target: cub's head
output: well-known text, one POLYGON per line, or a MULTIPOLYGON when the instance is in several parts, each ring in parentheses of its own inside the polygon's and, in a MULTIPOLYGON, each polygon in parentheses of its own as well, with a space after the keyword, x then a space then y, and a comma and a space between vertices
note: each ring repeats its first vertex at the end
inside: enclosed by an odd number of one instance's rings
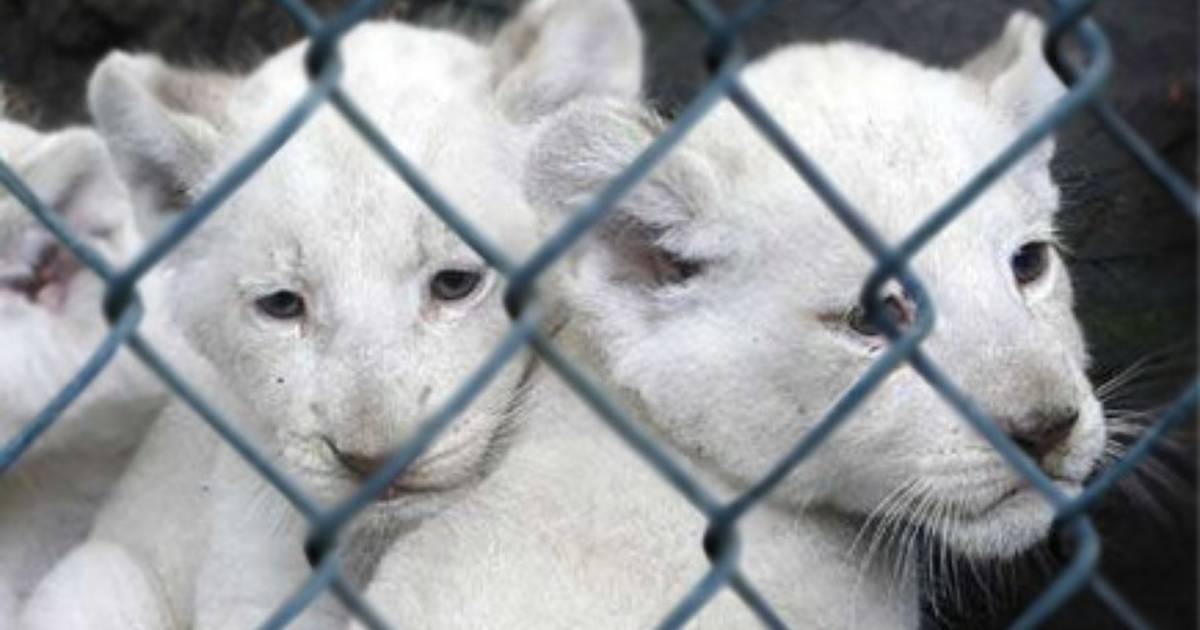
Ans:
MULTIPOLYGON (((104 287, 99 277, 86 268, 46 230, 14 196, 3 188, 0 192, 0 348, 0 443, 8 441, 55 397, 99 345, 108 328, 101 311, 104 287)), ((44 135, 16 123, 0 119, 0 159, 24 181, 46 206, 57 213, 66 224, 114 265, 127 261, 140 246, 129 201, 102 142, 91 130, 75 129, 44 135)), ((59 424, 37 442, 37 449, 73 442, 85 416, 90 430, 137 434, 126 420, 138 414, 123 413, 110 420, 99 416, 160 398, 160 389, 132 358, 123 354, 110 364, 59 424)), ((99 434, 91 431, 89 439, 97 439, 99 434)))
MULTIPOLYGON (((569 270, 569 291, 617 381, 639 393, 658 429, 693 458, 738 488, 754 482, 807 433, 887 348, 886 337, 862 317, 856 302, 874 261, 777 153, 734 108, 725 104, 712 114, 577 250, 569 270)), ((745 84, 891 244, 900 242, 990 160, 1063 90, 1040 56, 1041 23, 1024 14, 1013 17, 1000 40, 961 70, 930 69, 882 51, 851 43, 788 47, 750 66, 743 76, 745 84)), ((969 210, 922 250, 912 265, 937 307, 937 323, 923 349, 1067 492, 1077 492, 1101 451, 1105 433, 1101 409, 1085 375, 1087 360, 1064 264, 1057 253, 1054 220, 1059 198, 1048 171, 1052 147, 1046 142, 976 201, 969 210)), ((1046 534, 1053 511, 922 378, 907 366, 893 373, 828 441, 794 471, 772 499, 789 506, 820 505, 861 517, 898 514, 971 556, 1004 556, 1027 547, 1046 534)), ((561 213, 576 209, 650 141, 658 124, 635 109, 609 101, 580 104, 558 119, 534 154, 527 187, 536 205, 561 213)), ((884 288, 887 308, 908 325, 917 316, 912 298, 895 285, 884 288)))
MULTIPOLYGON (((511 326, 502 305, 503 279, 434 214, 339 113, 327 104, 184 244, 170 264, 178 275, 169 298, 187 339, 225 376, 224 384, 288 467, 325 500, 343 496, 384 462, 484 361, 511 326)), ((340 86, 417 170, 495 244, 517 259, 531 251, 539 239, 538 224, 521 191, 523 157, 542 118, 578 96, 604 94, 634 97, 640 86, 640 36, 629 8, 619 0, 533 2, 486 46, 453 33, 394 23, 370 23, 357 28, 340 44, 345 70, 340 86)), ((278 54, 244 80, 172 69, 152 58, 115 55, 103 63, 92 80, 89 104, 150 224, 212 186, 307 90, 303 44, 278 54)), ((531 365, 528 355, 507 365, 495 381, 393 488, 381 509, 422 511, 480 477, 517 408, 531 365)))

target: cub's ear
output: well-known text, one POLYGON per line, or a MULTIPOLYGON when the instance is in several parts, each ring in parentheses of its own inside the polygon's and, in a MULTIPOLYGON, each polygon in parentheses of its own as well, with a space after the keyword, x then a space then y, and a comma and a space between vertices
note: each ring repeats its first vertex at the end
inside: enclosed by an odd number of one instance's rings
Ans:
MULTIPOLYGON (((695 236, 706 219, 705 209, 717 200, 717 175, 707 162, 680 146, 612 209, 599 226, 575 248, 573 255, 578 261, 576 281, 581 290, 598 294, 614 291, 644 293, 680 283, 701 272, 708 254, 695 236)), ((549 124, 532 151, 524 183, 527 198, 549 224, 561 223, 594 198, 651 143, 663 124, 638 105, 607 99, 588 99, 572 105, 549 124)))
POLYGON ((574 99, 588 95, 605 95, 632 98, 640 93, 643 70, 642 61, 642 35, 633 12, 626 0, 530 0, 516 17, 501 30, 492 46, 494 81, 497 97, 504 111, 517 122, 529 122, 555 111, 574 99))
POLYGON ((1042 54, 1042 42, 1045 32, 1042 22, 1032 14, 1018 9, 1008 20, 1000 37, 986 49, 979 53, 963 67, 963 73, 982 84, 991 103, 1013 119, 1017 125, 1026 125, 1065 93, 1065 88, 1042 54))
POLYGON ((158 233, 162 222, 187 206, 202 178, 207 174, 220 143, 225 103, 237 85, 237 79, 220 74, 172 68, 154 56, 113 52, 98 65, 89 82, 88 105, 97 128, 108 144, 118 169, 128 185, 144 234, 158 233))
POLYGON ((133 234, 133 217, 126 190, 114 168, 103 141, 91 130, 73 129, 42 137, 25 149, 17 159, 16 168, 35 193, 73 227, 85 235, 115 239, 133 234))

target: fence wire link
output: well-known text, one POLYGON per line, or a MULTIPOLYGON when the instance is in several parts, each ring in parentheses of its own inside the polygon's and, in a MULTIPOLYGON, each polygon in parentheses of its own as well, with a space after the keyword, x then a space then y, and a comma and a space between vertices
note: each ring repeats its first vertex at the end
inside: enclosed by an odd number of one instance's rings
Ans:
POLYGON ((274 127, 125 268, 117 270, 62 222, 2 160, 0 182, 44 227, 108 285, 102 308, 112 329, 70 383, 0 451, 0 475, 7 471, 89 386, 124 343, 312 524, 305 549, 314 572, 262 625, 266 629, 283 628, 323 593, 330 592, 358 619, 374 630, 388 628, 376 610, 348 583, 337 564, 338 533, 417 459, 522 348, 529 346, 631 447, 709 519, 703 544, 712 568, 664 618, 660 628, 680 628, 723 588, 730 587, 769 629, 787 627, 739 570, 737 521, 808 457, 892 371, 908 363, 1056 509, 1055 541, 1071 552, 1069 564, 1011 626, 1016 629, 1037 628, 1085 586, 1128 628, 1151 627, 1097 570, 1101 543, 1087 511, 1152 451, 1165 434, 1192 418, 1200 392, 1198 379, 1134 443, 1123 458, 1099 474, 1078 497, 1069 498, 921 351, 921 343, 934 326, 934 305, 908 265, 921 249, 1028 151, 1085 108, 1189 215, 1200 220, 1200 204, 1194 190, 1136 133, 1100 94, 1112 67, 1112 52, 1102 30, 1088 17, 1098 0, 1050 0, 1052 19, 1043 47, 1048 60, 1070 90, 898 245, 889 247, 813 161, 738 78, 746 62, 740 37, 744 28, 770 14, 778 0, 752 2, 726 16, 709 0, 677 0, 709 35, 705 53, 712 77, 668 129, 525 262, 513 262, 462 216, 372 123, 338 84, 343 68, 337 45, 344 36, 380 8, 381 0, 359 0, 325 20, 301 0, 275 0, 310 37, 306 60, 311 86, 274 127), (332 105, 427 206, 510 282, 505 301, 515 324, 485 362, 388 462, 343 503, 325 511, 239 431, 236 424, 208 403, 137 331, 145 311, 136 284, 198 227, 299 130, 320 106, 332 105), (540 316, 535 293, 536 281, 645 177, 717 105, 726 100, 741 111, 878 263, 859 297, 869 317, 891 337, 889 348, 798 444, 742 496, 725 505, 686 472, 618 404, 539 331, 540 316), (902 333, 883 314, 878 288, 894 278, 918 301, 918 321, 902 333), (1086 62, 1077 68, 1065 59, 1060 44, 1070 34, 1084 47, 1086 62))

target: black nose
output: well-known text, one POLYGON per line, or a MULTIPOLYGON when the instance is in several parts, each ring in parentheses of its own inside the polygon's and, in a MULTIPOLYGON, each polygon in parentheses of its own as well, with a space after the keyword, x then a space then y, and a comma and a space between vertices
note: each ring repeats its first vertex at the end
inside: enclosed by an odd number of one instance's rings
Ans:
POLYGON ((1076 407, 1035 412, 1014 422, 1002 422, 1002 424, 1016 444, 1032 458, 1038 462, 1068 438, 1079 417, 1079 411, 1076 407))

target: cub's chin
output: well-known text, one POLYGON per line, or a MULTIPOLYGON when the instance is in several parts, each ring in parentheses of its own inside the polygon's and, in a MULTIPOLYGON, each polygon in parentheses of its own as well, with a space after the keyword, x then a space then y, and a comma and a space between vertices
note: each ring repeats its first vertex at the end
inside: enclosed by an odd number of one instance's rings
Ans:
MULTIPOLYGON (((949 515, 944 522, 921 523, 930 532, 940 537, 951 549, 969 559, 1001 559, 1013 557, 1035 546, 1049 535, 1055 512, 1049 501, 1030 485, 1022 483, 1006 491, 985 507, 972 513, 947 509, 940 512, 949 515)), ((1058 489, 1068 496, 1077 496, 1083 488, 1077 481, 1054 480, 1058 489)), ((928 513, 939 514, 936 506, 928 513)))

